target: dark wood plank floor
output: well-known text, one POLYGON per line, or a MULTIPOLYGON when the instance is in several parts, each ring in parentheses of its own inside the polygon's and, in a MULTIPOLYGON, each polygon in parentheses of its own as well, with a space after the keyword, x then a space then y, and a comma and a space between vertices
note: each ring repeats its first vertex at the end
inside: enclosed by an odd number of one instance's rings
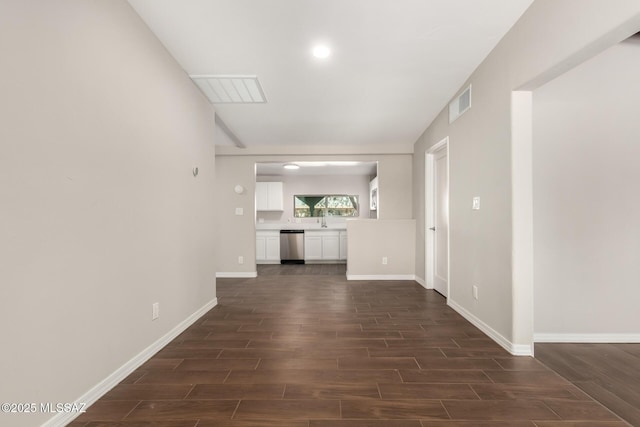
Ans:
POLYGON ((257 270, 258 276, 305 275, 346 275, 346 263, 340 263, 330 264, 265 264, 257 266, 257 270))
POLYGON ((410 281, 347 282, 343 275, 267 275, 252 279, 218 279, 218 305, 95 404, 72 425, 76 427, 154 426, 159 427, 442 427, 618 427, 627 425, 596 401, 533 358, 511 356, 447 306, 441 296, 410 281))
POLYGON ((589 395, 603 404, 634 426, 640 426, 640 344, 599 344, 541 343, 535 345, 536 358, 560 374, 589 395))

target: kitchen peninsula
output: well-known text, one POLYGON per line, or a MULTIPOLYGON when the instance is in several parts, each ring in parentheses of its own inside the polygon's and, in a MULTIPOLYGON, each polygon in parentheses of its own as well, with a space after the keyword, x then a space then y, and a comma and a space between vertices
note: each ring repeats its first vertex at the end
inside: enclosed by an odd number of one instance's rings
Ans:
POLYGON ((281 262, 280 234, 282 230, 299 230, 304 232, 304 254, 303 258, 305 263, 345 263, 347 258, 347 240, 346 221, 333 224, 329 223, 324 227, 319 223, 312 222, 298 223, 256 223, 256 264, 277 264, 281 262))

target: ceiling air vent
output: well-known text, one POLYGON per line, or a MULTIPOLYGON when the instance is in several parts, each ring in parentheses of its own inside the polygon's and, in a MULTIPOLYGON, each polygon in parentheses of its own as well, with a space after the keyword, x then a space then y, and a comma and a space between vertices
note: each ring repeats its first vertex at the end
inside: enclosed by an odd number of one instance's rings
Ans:
POLYGON ((266 103, 266 98, 259 82, 257 76, 214 75, 191 75, 190 77, 206 96, 212 104, 239 103, 266 103))
POLYGON ((449 123, 452 123, 454 121, 469 109, 471 108, 471 85, 469 85, 464 91, 449 104, 449 123))

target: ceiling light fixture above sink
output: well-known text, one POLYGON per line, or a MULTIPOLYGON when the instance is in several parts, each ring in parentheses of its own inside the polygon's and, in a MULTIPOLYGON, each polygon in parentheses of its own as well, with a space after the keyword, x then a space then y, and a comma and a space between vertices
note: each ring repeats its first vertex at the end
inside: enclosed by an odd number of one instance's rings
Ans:
POLYGON ((284 164, 283 168, 290 170, 296 170, 300 168, 301 167, 296 164, 292 163, 287 163, 289 164, 284 164))

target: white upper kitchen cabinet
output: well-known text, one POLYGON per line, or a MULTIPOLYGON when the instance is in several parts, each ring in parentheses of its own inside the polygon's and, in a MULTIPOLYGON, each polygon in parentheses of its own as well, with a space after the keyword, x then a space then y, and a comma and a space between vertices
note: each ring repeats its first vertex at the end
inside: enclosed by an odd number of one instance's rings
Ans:
POLYGON ((256 211, 283 211, 283 182, 256 182, 256 211))

